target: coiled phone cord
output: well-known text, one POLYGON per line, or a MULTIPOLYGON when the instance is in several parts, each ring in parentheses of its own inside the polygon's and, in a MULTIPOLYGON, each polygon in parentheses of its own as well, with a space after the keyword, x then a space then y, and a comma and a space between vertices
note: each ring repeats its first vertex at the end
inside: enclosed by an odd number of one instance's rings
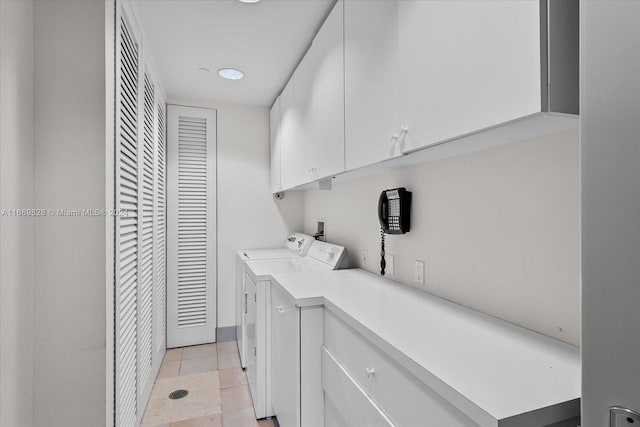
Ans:
POLYGON ((381 226, 381 249, 380 253, 381 257, 380 265, 381 269, 380 273, 383 277, 385 274, 385 269, 386 265, 385 256, 385 233, 383 228, 381 226))

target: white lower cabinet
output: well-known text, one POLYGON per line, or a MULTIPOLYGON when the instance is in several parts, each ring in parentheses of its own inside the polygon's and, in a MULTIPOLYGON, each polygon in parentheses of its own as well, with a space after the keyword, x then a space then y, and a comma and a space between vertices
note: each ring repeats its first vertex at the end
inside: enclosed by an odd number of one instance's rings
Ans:
POLYGON ((258 392, 258 379, 257 346, 257 312, 256 308, 257 294, 257 288, 255 283, 248 274, 245 274, 246 298, 246 349, 245 356, 247 380, 251 389, 252 395, 256 396, 258 392))
POLYGON ((246 374, 251 393, 255 415, 259 419, 268 417, 273 415, 270 397, 271 375, 267 365, 270 361, 270 342, 268 338, 267 330, 270 326, 270 318, 267 305, 270 300, 270 280, 258 280, 247 271, 245 275, 246 293, 246 305, 247 309, 246 318, 246 374))
POLYGON ((473 421, 350 326, 330 310, 319 306, 298 308, 291 297, 277 285, 273 283, 271 293, 271 326, 272 352, 271 365, 272 375, 271 386, 273 410, 281 427, 351 427, 355 426, 376 427, 414 427, 420 425, 456 427, 479 427, 473 421))
POLYGON ((526 411, 514 416, 496 417, 454 391, 450 392, 446 388, 435 390, 440 380, 434 377, 427 380, 410 371, 414 362, 380 343, 372 336, 347 314, 323 306, 297 307, 293 298, 276 283, 272 283, 271 313, 272 319, 272 400, 274 412, 281 427, 409 427, 426 426, 430 427, 531 426, 553 425, 559 421, 575 417, 579 409, 573 401, 552 405, 539 411, 526 411))
POLYGON ((348 423, 344 419, 337 408, 333 401, 327 396, 325 399, 325 410, 324 414, 325 420, 325 427, 350 427, 348 423))
POLYGON ((280 426, 285 427, 300 427, 300 311, 285 295, 280 289, 273 287, 272 292, 272 305, 271 309, 272 327, 272 405, 280 426))
POLYGON ((477 427, 478 425, 414 376, 329 310, 324 309, 323 385, 326 401, 330 400, 347 425, 386 426, 412 427, 420 425, 456 427, 477 427), (364 424, 354 423, 350 420, 360 420, 363 416, 368 422, 364 424))
POLYGON ((321 427, 325 426, 321 381, 322 313, 322 307, 298 308, 290 297, 279 286, 273 285, 271 292, 271 337, 272 341, 271 358, 271 395, 273 411, 278 420, 280 427, 321 427))
POLYGON ((327 275, 315 272, 277 275, 272 278, 273 354, 273 405, 281 427, 420 427, 535 427, 568 425, 580 412, 580 366, 579 349, 461 306, 392 283, 359 269, 345 269, 327 275))
POLYGON ((242 369, 246 367, 246 343, 244 339, 244 336, 246 328, 246 304, 245 300, 246 296, 245 269, 244 262, 238 254, 236 260, 236 330, 236 340, 238 347, 241 364, 242 369))
POLYGON ((325 395, 325 427, 332 425, 337 426, 351 426, 360 425, 370 427, 391 427, 395 426, 378 405, 377 406, 346 370, 324 346, 322 352, 322 382, 325 395))

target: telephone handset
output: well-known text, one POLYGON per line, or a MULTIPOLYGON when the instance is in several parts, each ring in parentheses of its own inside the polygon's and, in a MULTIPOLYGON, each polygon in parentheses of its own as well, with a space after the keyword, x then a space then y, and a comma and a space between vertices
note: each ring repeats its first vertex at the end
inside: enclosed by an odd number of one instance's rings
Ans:
POLYGON ((385 274, 386 261, 385 260, 385 234, 403 234, 410 231, 410 213, 412 193, 402 186, 401 188, 386 190, 381 192, 378 203, 378 216, 381 227, 381 275, 385 274))

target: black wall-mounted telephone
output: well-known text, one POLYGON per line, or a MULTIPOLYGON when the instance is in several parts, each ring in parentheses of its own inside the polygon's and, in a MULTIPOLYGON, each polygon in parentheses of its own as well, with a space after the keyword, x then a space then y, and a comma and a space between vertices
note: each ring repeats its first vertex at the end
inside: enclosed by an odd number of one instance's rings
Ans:
POLYGON ((398 188, 382 191, 379 198, 378 205, 378 216, 381 227, 381 260, 380 264, 381 268, 381 275, 385 275, 385 269, 386 265, 385 256, 385 234, 403 234, 410 231, 410 213, 412 193, 402 187, 398 188))
POLYGON ((410 231, 410 212, 412 193, 403 187, 399 188, 382 191, 379 198, 378 205, 378 216, 381 227, 384 233, 389 234, 403 234, 410 231))

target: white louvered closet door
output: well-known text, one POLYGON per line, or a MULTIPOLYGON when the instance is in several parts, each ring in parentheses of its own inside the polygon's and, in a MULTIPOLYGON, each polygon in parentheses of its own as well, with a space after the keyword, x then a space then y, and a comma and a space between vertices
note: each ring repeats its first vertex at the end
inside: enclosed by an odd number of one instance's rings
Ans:
POLYGON ((137 399, 138 395, 137 380, 138 300, 138 291, 139 269, 138 265, 139 247, 139 214, 138 210, 139 196, 138 183, 139 175, 138 148, 139 48, 138 40, 125 16, 121 15, 118 22, 118 41, 116 45, 118 62, 116 69, 117 86, 116 113, 117 150, 116 155, 116 208, 125 214, 116 217, 116 338, 116 408, 117 426, 122 427, 136 426, 138 417, 137 399))
POLYGON ((166 117, 165 102, 162 97, 156 104, 156 178, 155 188, 156 192, 155 203, 155 248, 154 252, 155 264, 154 271, 155 275, 154 304, 154 354, 161 354, 166 347, 166 213, 166 117))
POLYGON ((143 98, 141 106, 142 128, 141 150, 139 152, 139 187, 140 196, 139 201, 139 219, 138 238, 140 243, 139 253, 138 320, 138 379, 139 407, 140 413, 144 411, 143 404, 153 384, 154 379, 151 374, 153 366, 153 327, 154 255, 154 183, 155 167, 154 163, 155 147, 155 125, 154 121, 155 105, 155 87, 148 73, 144 71, 143 78, 143 98))
POLYGON ((216 334, 216 110, 182 106, 169 105, 167 112, 168 119, 167 190, 167 231, 167 348, 215 342, 216 334))

